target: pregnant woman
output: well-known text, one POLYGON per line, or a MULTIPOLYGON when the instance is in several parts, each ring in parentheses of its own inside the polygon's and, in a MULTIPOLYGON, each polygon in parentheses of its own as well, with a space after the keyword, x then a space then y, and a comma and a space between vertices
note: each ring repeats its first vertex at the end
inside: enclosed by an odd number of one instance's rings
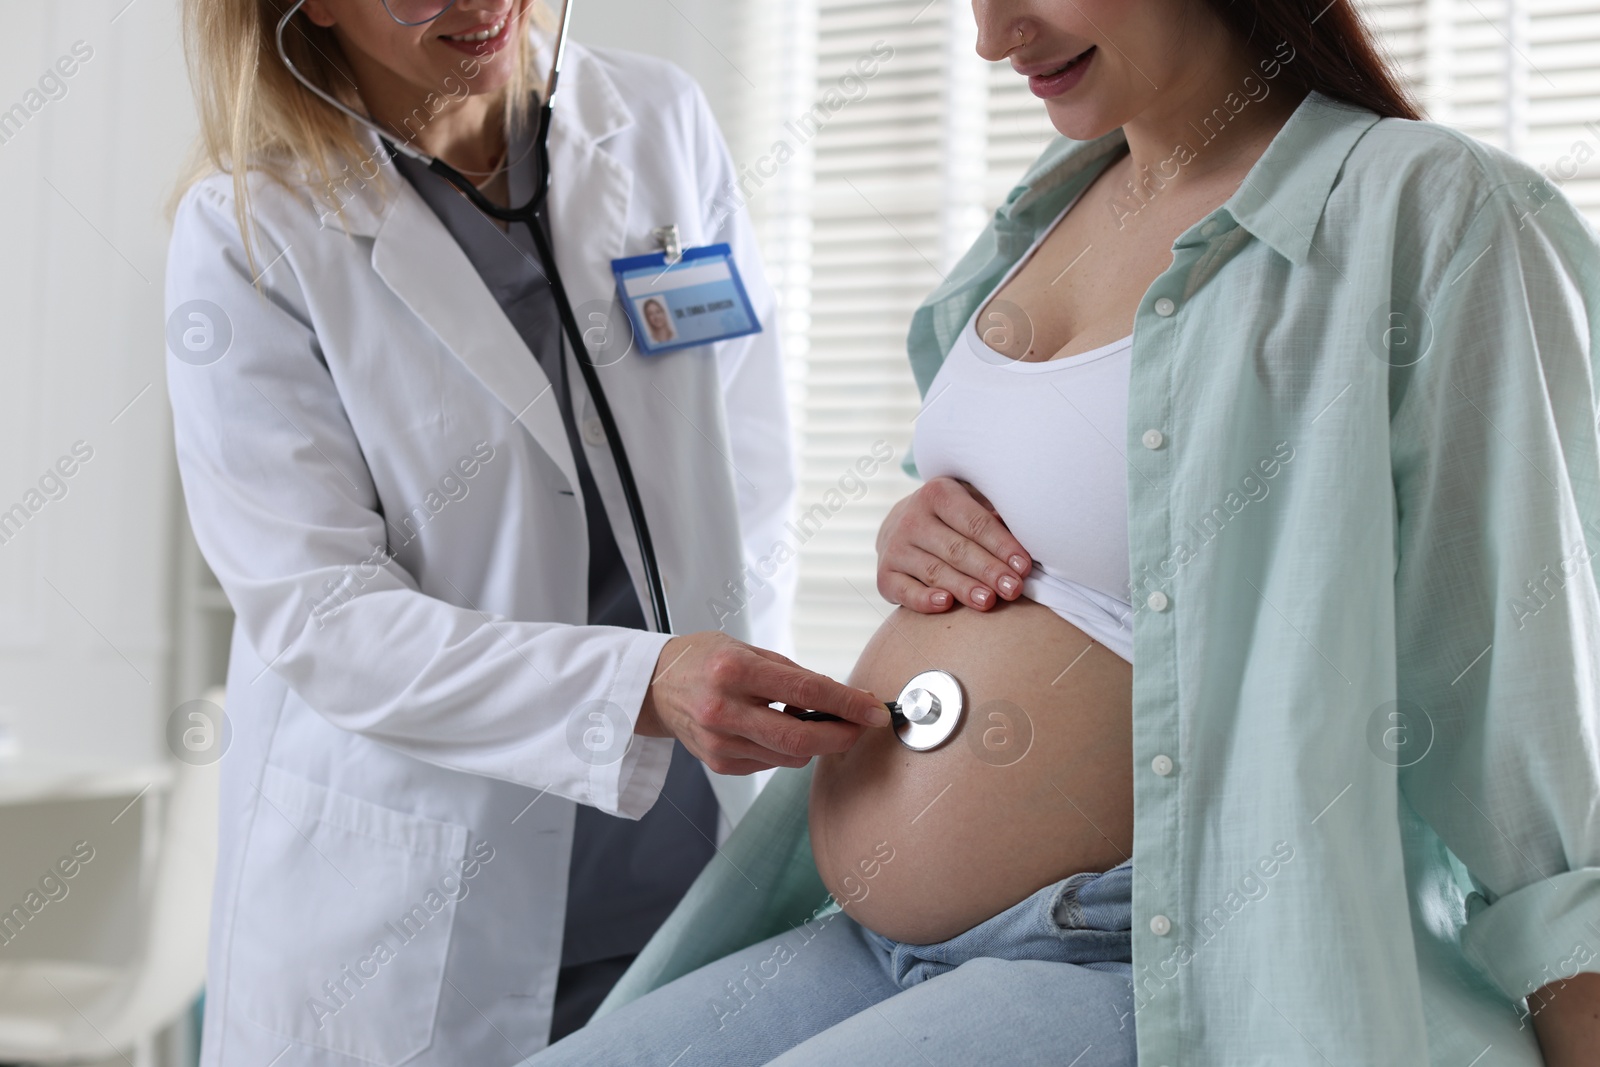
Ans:
POLYGON ((1348 1063, 1578 1065, 1599 1040, 1600 935, 1600 600, 1586 537, 1600 537, 1593 333, 1600 328, 1600 242, 1560 191, 1510 156, 1415 116, 1347 3, 988 0, 976 4, 980 53, 1024 73, 1066 140, 1053 144, 912 323, 909 351, 924 399, 912 446, 923 487, 893 510, 880 534, 880 592, 899 605, 868 642, 849 680, 888 702, 922 669, 947 669, 962 683, 967 717, 939 748, 913 752, 886 730, 867 730, 850 750, 779 775, 588 1027, 534 1058, 533 1064, 1134 1064, 1348 1063))

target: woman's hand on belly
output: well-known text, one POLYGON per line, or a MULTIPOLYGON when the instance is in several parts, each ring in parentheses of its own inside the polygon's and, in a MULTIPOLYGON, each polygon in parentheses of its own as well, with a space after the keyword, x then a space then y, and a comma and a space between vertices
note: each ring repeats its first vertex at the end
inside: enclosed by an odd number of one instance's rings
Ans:
POLYGON ((931 479, 892 508, 880 528, 877 540, 878 562, 877 583, 880 594, 890 602, 924 613, 941 613, 956 602, 983 612, 1000 600, 1014 601, 1021 593, 1021 579, 1031 569, 1031 558, 986 499, 968 484, 946 476, 931 479))
POLYGON ((905 682, 924 669, 950 671, 964 687, 965 709, 957 731, 939 747, 923 753, 907 749, 888 731, 866 731, 847 752, 818 757, 809 800, 811 842, 819 873, 848 915, 883 935, 916 944, 944 940, 998 913, 1042 887, 1078 871, 1110 869, 1128 856, 1132 845, 1131 666, 1047 609, 1025 598, 982 613, 957 608, 939 616, 897 609, 873 635, 848 680, 885 700, 894 700, 905 682))

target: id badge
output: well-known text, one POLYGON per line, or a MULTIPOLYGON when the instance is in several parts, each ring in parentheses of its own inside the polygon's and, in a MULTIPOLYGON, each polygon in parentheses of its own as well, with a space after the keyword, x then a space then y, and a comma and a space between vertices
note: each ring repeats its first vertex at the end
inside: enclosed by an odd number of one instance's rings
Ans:
POLYGON ((758 333, 762 329, 741 280, 728 243, 722 243, 684 250, 678 262, 668 265, 665 251, 612 261, 620 300, 631 322, 639 351, 652 355, 758 333))

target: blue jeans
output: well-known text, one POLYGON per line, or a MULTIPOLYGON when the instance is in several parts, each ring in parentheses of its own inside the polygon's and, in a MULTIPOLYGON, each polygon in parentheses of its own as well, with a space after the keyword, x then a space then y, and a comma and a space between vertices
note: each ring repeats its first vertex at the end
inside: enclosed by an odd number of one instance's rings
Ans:
POLYGON ((1075 1067, 1131 1067, 1136 1063, 1131 970, 1131 860, 1106 872, 1081 872, 1043 888, 1021 902, 949 940, 929 945, 900 943, 864 928, 842 912, 830 913, 702 967, 602 1017, 526 1061, 526 1067, 755 1067, 834 1067, 865 1062, 880 1067, 927 1067, 930 1058, 937 1063, 1071 1064, 1075 1067))

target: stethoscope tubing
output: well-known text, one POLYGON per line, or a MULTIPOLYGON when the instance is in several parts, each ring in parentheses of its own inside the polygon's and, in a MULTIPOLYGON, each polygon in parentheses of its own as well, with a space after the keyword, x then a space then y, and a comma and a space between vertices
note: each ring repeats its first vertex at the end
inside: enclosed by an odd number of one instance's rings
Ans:
POLYGON ((573 351, 613 457, 640 552, 656 631, 671 634, 672 628, 665 590, 637 483, 613 413, 584 339, 541 220, 548 197, 551 179, 548 144, 557 85, 564 56, 571 11, 571 0, 566 0, 556 44, 555 62, 547 85, 535 138, 537 179, 531 201, 517 209, 494 204, 469 179, 454 168, 408 144, 393 142, 379 126, 310 82, 291 62, 283 45, 284 29, 306 0, 297 0, 279 21, 276 35, 279 57, 294 78, 320 98, 377 135, 389 154, 404 154, 423 163, 428 169, 454 186, 481 212, 505 223, 520 222, 528 228, 554 298, 565 337, 573 351))

